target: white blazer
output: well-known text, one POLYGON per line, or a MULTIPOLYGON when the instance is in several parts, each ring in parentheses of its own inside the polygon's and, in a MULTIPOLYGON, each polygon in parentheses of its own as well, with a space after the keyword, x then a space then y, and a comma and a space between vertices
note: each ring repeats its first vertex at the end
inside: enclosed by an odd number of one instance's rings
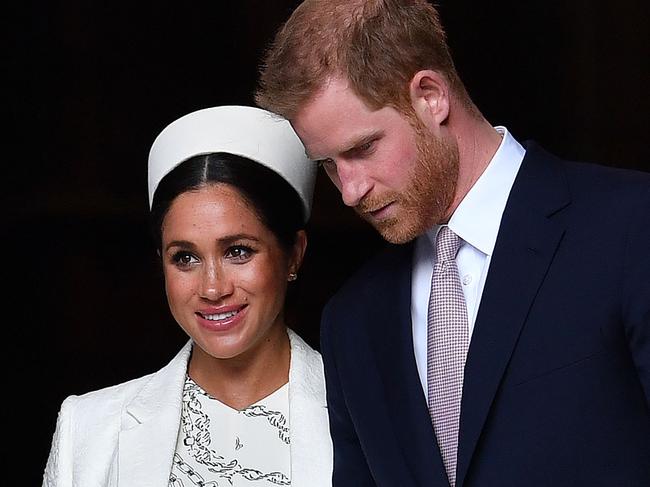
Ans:
MULTIPOLYGON (((157 372, 131 381, 82 395, 66 397, 60 409, 51 449, 44 474, 43 487, 167 487, 178 435, 182 404, 182 393, 192 344, 191 339, 169 364, 157 372)), ((291 471, 291 483, 293 487, 331 487, 332 449, 326 405, 325 386, 321 355, 307 344, 293 331, 289 330, 291 353, 289 376, 289 404, 291 471)))

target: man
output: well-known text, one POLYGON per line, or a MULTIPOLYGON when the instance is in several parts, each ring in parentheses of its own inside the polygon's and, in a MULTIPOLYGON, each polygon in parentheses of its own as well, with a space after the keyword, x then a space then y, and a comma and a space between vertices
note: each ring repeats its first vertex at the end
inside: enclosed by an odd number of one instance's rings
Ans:
POLYGON ((320 161, 344 200, 393 244, 348 281, 324 309, 321 332, 334 451, 334 486, 643 486, 650 481, 650 175, 560 160, 532 142, 521 144, 503 127, 492 127, 472 102, 456 73, 435 8, 423 0, 304 0, 280 31, 266 57, 256 101, 262 106, 289 118, 311 158, 320 161))

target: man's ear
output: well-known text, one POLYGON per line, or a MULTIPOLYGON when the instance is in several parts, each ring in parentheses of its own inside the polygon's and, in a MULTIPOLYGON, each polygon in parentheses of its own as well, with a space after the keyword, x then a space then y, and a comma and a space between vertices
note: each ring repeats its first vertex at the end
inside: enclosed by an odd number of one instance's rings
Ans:
POLYGON ((427 127, 437 133, 438 127, 445 124, 449 116, 450 104, 450 100, 449 85, 446 77, 433 70, 420 70, 412 78, 409 85, 409 91, 412 105, 416 115, 427 127))

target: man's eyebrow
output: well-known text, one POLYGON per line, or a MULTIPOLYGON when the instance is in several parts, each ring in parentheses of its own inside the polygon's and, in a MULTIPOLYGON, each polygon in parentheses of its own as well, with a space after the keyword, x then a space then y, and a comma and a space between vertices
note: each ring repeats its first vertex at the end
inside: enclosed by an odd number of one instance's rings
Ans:
MULTIPOLYGON (((349 141, 344 145, 345 149, 339 152, 342 154, 345 154, 350 152, 367 143, 371 142, 376 139, 383 137, 385 131, 381 130, 377 130, 369 133, 360 135, 356 138, 354 138, 349 141)), ((313 157, 306 149, 305 153, 308 159, 315 161, 326 159, 323 157, 313 157)))
POLYGON ((349 153, 357 149, 362 146, 375 140, 382 137, 384 133, 383 130, 378 130, 376 131, 362 135, 357 138, 352 140, 347 146, 348 148, 342 151, 343 154, 349 153))

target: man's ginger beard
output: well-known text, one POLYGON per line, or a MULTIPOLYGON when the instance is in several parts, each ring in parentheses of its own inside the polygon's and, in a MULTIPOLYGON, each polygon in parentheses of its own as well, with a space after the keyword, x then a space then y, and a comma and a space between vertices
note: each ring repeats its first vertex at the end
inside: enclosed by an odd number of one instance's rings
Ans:
POLYGON ((354 208, 358 213, 372 224, 384 239, 392 243, 401 244, 412 240, 425 232, 434 225, 446 222, 449 217, 449 210, 455 196, 459 167, 459 155, 456 143, 433 136, 418 119, 413 120, 409 117, 414 128, 418 155, 408 185, 403 192, 392 191, 381 195, 368 195, 354 208), (397 206, 397 214, 383 220, 377 221, 368 217, 367 212, 384 206, 394 201, 397 206))

